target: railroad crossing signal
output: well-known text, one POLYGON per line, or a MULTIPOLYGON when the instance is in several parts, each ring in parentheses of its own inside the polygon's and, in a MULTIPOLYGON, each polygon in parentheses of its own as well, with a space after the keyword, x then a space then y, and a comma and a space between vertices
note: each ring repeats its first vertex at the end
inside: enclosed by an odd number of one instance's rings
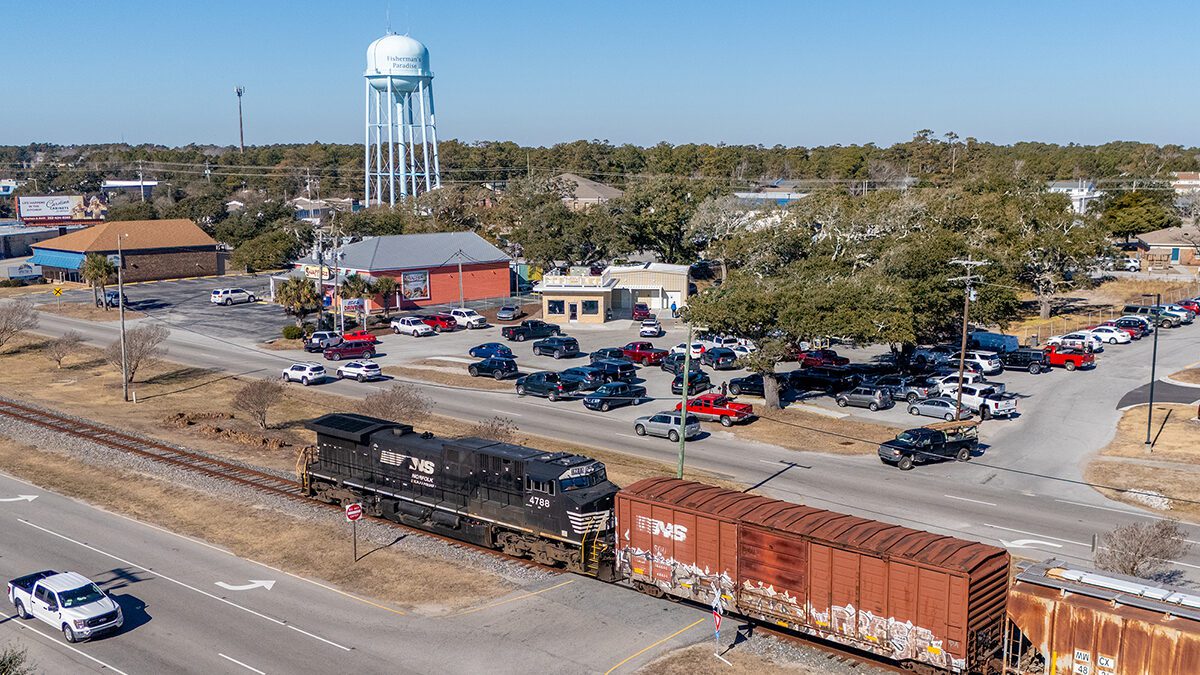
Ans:
POLYGON ((360 519, 363 513, 361 504, 356 503, 345 506, 345 516, 347 521, 354 522, 360 519))
POLYGON ((62 296, 63 292, 63 288, 61 287, 54 287, 52 290, 53 295, 56 296, 62 296))

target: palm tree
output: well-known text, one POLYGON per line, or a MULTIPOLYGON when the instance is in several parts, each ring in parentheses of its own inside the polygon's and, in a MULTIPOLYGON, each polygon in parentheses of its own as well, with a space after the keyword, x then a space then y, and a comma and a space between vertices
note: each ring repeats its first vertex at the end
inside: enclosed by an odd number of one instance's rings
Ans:
POLYGON ((365 328, 365 322, 366 304, 369 298, 375 294, 375 283, 369 278, 356 273, 345 277, 341 286, 340 293, 343 298, 360 299, 362 302, 357 313, 360 327, 365 328))
MULTIPOLYGON (((109 280, 117 271, 115 265, 107 257, 94 253, 90 253, 86 256, 80 271, 81 277, 92 287, 95 304, 100 304, 100 299, 106 292, 105 288, 109 280)), ((108 302, 103 302, 105 310, 109 309, 108 302)))
POLYGON ((388 276, 382 276, 374 280, 374 286, 375 292, 381 296, 381 302, 385 319, 389 316, 391 303, 394 297, 397 287, 396 278, 388 276))
POLYGON ((302 277, 291 277, 283 282, 275 291, 275 301, 282 306, 288 314, 295 316, 297 326, 303 327, 304 317, 320 309, 322 298, 312 281, 302 277))

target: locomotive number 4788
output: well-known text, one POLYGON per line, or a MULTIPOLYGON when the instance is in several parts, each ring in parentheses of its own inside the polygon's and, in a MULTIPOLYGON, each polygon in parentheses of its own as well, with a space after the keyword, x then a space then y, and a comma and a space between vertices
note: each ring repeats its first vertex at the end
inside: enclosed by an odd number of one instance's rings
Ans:
POLYGON ((535 496, 530 496, 528 500, 528 505, 535 508, 550 508, 550 500, 546 498, 535 496))

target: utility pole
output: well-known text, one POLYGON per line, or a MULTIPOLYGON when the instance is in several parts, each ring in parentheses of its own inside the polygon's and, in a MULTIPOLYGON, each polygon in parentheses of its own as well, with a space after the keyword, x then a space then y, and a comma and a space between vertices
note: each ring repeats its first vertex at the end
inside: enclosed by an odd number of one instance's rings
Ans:
POLYGON ((464 254, 461 249, 457 251, 456 255, 458 262, 458 282, 460 294, 460 309, 465 307, 464 296, 464 289, 462 265, 462 258, 464 254))
POLYGON ((117 265, 118 289, 118 305, 119 309, 121 365, 123 400, 129 402, 129 396, 126 341, 125 306, 125 297, 123 291, 123 259, 122 240, 128 234, 117 234, 117 243, 118 258, 117 265))
POLYGON ((693 338, 693 326, 689 323, 687 339, 684 352, 685 357, 681 390, 681 411, 679 429, 678 433, 679 437, 678 441, 679 445, 678 455, 677 478, 682 479, 684 474, 685 452, 686 443, 687 409, 690 385, 690 355, 693 338))
MULTIPOLYGON (((1152 423, 1154 399, 1154 391, 1156 375, 1156 365, 1157 355, 1158 335, 1162 327, 1160 326, 1154 326, 1151 377, 1149 391, 1149 399, 1147 409, 1147 428, 1145 445, 1148 452, 1153 452, 1152 427, 1152 423)), ((1161 293, 1154 294, 1156 307, 1161 306, 1161 293)), ((1150 294, 1144 294, 1143 298, 1148 299, 1150 294)))
POLYGON ((138 159, 138 167, 139 189, 142 203, 146 201, 145 189, 143 173, 142 166, 142 161, 138 159))
POLYGON ((975 268, 991 264, 985 261, 978 261, 968 258, 951 260, 949 264, 962 265, 967 272, 965 276, 951 278, 947 280, 952 283, 965 282, 963 316, 960 346, 958 374, 956 392, 956 403, 955 418, 958 419, 961 415, 962 389, 965 365, 965 354, 967 346, 967 332, 970 303, 973 299, 974 291, 972 284, 982 277, 973 274, 975 268))
POLYGON ((242 98, 245 88, 239 85, 234 89, 238 99, 239 127, 239 143, 240 153, 244 156, 244 133, 242 107, 242 98))

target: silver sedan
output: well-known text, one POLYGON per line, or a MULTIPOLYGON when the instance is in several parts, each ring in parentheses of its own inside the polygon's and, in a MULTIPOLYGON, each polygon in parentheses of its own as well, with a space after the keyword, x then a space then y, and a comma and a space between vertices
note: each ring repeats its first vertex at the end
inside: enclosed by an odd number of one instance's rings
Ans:
MULTIPOLYGON (((909 414, 939 418, 949 421, 955 420, 956 399, 948 396, 939 396, 916 401, 907 406, 909 414)), ((958 409, 958 419, 962 420, 971 418, 973 413, 964 406, 958 409)))

